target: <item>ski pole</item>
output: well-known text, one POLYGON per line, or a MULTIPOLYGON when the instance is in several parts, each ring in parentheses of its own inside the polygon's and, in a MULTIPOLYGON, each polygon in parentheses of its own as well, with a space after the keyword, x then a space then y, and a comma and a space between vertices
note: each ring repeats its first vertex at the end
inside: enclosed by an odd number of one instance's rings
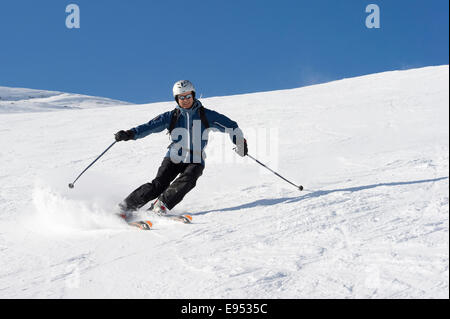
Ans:
POLYGON ((101 157, 117 142, 115 141, 102 153, 88 166, 84 169, 72 183, 69 183, 69 188, 74 188, 74 185, 75 183, 83 174, 88 169, 101 157))
POLYGON ((303 190, 303 186, 301 185, 298 186, 285 178, 265 165, 249 154, 247 152, 247 156, 248 156, 259 164, 266 168, 272 172, 276 175, 284 180, 294 186, 301 191, 303 190))

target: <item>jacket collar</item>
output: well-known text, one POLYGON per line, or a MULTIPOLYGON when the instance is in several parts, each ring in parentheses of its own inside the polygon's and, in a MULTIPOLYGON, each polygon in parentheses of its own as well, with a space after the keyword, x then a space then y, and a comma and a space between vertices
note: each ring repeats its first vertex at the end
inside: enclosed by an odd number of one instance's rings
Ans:
POLYGON ((190 115, 196 112, 198 108, 202 106, 201 102, 199 100, 195 99, 193 104, 191 108, 187 109, 182 108, 177 104, 176 108, 177 108, 182 112, 180 113, 184 114, 188 113, 190 115))

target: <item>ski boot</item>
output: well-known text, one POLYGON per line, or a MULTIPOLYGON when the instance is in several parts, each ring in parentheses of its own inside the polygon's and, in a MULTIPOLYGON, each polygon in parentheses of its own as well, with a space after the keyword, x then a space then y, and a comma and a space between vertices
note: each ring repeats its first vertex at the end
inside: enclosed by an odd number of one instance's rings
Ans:
POLYGON ((156 214, 160 216, 163 216, 167 214, 169 210, 168 209, 164 203, 158 199, 156 201, 152 203, 149 209, 151 211, 156 214))
POLYGON ((124 202, 122 202, 118 205, 119 209, 119 213, 117 214, 118 216, 126 221, 130 220, 129 219, 132 215, 134 210, 127 207, 126 203, 124 202))

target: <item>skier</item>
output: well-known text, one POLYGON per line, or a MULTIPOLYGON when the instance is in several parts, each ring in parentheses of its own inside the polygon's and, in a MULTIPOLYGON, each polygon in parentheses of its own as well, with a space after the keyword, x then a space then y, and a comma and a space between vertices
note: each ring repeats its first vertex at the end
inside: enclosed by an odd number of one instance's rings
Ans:
POLYGON ((150 134, 160 132, 167 128, 171 136, 172 141, 154 179, 149 183, 144 184, 132 192, 119 206, 122 217, 126 219, 132 212, 142 207, 150 201, 156 199, 151 208, 153 212, 159 215, 164 215, 181 201, 187 193, 195 187, 197 179, 201 176, 204 169, 204 155, 203 151, 207 144, 207 136, 209 128, 229 134, 232 141, 236 146, 235 151, 242 157, 247 155, 248 148, 242 132, 236 123, 224 115, 212 110, 204 108, 199 100, 195 98, 195 89, 193 84, 187 80, 176 81, 173 87, 173 95, 177 105, 175 109, 159 115, 147 123, 128 130, 121 130, 115 134, 115 141, 124 141, 140 139, 150 134))

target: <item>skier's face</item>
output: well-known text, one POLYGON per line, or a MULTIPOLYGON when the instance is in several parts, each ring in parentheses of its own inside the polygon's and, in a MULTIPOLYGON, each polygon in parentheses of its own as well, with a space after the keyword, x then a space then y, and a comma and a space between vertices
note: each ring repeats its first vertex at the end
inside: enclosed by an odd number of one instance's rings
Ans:
POLYGON ((178 95, 178 102, 181 108, 188 109, 193 106, 194 101, 192 92, 193 91, 181 94, 178 95), (184 96, 184 100, 183 98, 184 96))

